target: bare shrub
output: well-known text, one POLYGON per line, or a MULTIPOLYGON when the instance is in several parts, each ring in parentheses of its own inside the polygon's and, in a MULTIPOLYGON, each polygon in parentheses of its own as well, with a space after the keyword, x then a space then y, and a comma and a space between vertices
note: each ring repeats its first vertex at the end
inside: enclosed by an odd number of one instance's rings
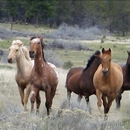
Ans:
POLYGON ((51 63, 58 67, 62 67, 63 64, 61 60, 58 56, 59 55, 54 54, 52 50, 45 50, 45 59, 48 60, 46 61, 51 63))
POLYGON ((53 42, 46 44, 46 48, 49 49, 57 49, 72 50, 77 50, 79 51, 84 50, 88 50, 88 47, 82 44, 77 41, 68 41, 70 42, 60 39, 56 39, 58 40, 54 40, 53 42))
POLYGON ((81 28, 78 28, 80 27, 76 25, 74 26, 68 26, 68 25, 64 23, 60 25, 58 29, 58 30, 55 31, 50 33, 51 34, 47 34, 46 37, 55 39, 59 38, 58 39, 60 38, 65 39, 70 39, 85 40, 93 40, 98 39, 96 38, 100 35, 103 35, 104 33, 104 31, 100 29, 96 26, 88 28, 83 28, 85 29, 81 28))

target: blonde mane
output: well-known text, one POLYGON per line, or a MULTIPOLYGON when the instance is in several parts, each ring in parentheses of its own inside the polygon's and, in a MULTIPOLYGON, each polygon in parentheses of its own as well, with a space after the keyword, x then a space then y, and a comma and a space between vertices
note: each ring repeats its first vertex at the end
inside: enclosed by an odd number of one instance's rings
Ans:
POLYGON ((24 54, 26 59, 29 61, 31 61, 31 57, 30 59, 28 48, 27 50, 26 46, 22 46, 22 50, 24 54))
POLYGON ((26 59, 29 61, 31 61, 31 59, 29 55, 29 52, 26 46, 24 46, 23 42, 20 40, 13 40, 12 45, 17 45, 22 48, 22 50, 26 59))

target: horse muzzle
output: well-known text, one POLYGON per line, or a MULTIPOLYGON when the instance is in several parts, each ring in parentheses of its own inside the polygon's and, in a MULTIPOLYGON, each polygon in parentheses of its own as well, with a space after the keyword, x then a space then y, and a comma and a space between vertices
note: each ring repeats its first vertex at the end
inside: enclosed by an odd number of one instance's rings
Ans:
POLYGON ((33 58, 34 58, 34 51, 29 51, 30 57, 33 58))
POLYGON ((8 63, 12 63, 13 62, 12 58, 8 58, 8 63))
POLYGON ((108 75, 108 70, 102 70, 103 75, 106 76, 108 75))

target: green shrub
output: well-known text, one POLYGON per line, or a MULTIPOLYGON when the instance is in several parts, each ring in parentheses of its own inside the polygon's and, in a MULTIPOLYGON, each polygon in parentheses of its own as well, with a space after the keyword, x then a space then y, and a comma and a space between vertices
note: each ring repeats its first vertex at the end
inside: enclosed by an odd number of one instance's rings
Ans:
POLYGON ((64 69, 68 69, 72 67, 73 65, 74 64, 70 61, 66 61, 68 62, 64 62, 63 67, 64 69))

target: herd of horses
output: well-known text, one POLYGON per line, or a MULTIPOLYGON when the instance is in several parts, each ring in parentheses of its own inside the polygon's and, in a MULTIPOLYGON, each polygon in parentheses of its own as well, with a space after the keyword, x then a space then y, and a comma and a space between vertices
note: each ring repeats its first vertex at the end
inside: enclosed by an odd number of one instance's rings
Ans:
MULTIPOLYGON (((121 66, 111 61, 112 56, 112 52, 110 48, 107 51, 103 48, 101 52, 99 50, 94 53, 90 58, 85 68, 79 67, 75 68, 71 68, 67 73, 65 86, 67 90, 68 105, 70 106, 70 100, 72 92, 78 95, 78 99, 77 100, 80 106, 80 104, 82 97, 85 97, 86 102, 89 113, 91 114, 91 110, 89 98, 91 95, 95 94, 97 98, 97 104, 99 111, 101 117, 101 107, 103 103, 104 109, 104 117, 108 117, 108 113, 114 99, 116 102, 116 108, 120 109, 121 103, 122 93, 126 90, 130 90, 130 52, 128 52, 128 58, 125 65, 121 66)), ((25 47, 22 41, 18 40, 14 40, 9 48, 8 61, 10 63, 16 62, 17 69, 15 77, 16 83, 18 84, 19 94, 20 92, 21 102, 26 112, 27 108, 27 103, 30 94, 31 108, 31 112, 34 111, 34 104, 36 101, 36 112, 39 112, 39 109, 41 101, 40 95, 40 91, 44 91, 46 99, 45 104, 47 111, 47 115, 49 115, 50 111, 57 88, 58 84, 58 74, 56 68, 56 66, 46 61, 44 55, 44 49, 43 38, 39 37, 32 37, 30 40, 29 50, 25 47), (35 60, 31 60, 32 57, 35 60)))

